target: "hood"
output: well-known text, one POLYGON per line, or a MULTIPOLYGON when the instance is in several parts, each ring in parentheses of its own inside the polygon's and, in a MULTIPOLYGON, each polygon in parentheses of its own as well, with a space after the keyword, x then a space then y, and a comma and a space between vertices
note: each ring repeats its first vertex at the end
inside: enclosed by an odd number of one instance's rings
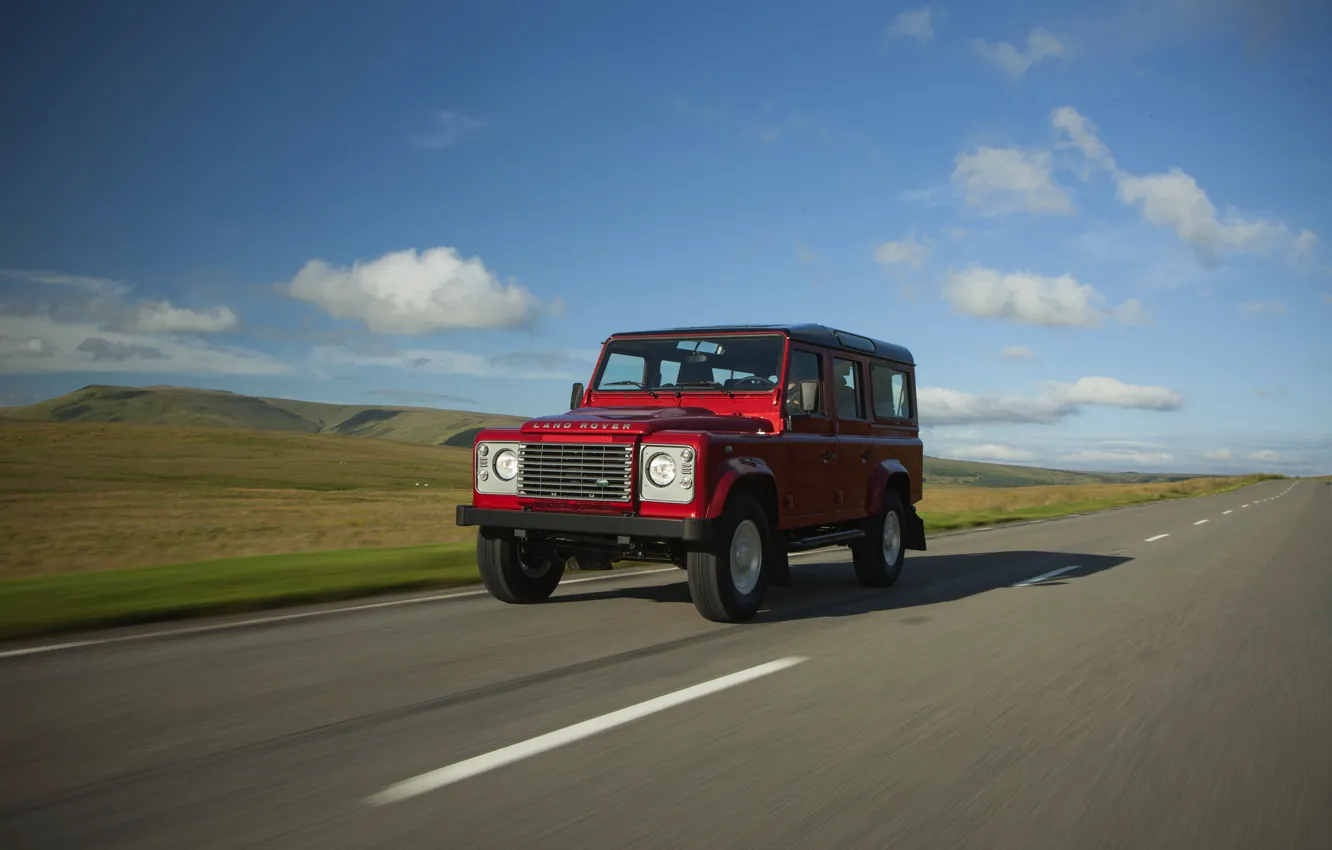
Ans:
POLYGON ((722 415, 703 408, 677 407, 646 407, 642 408, 622 407, 605 408, 587 407, 552 416, 536 418, 523 423, 522 433, 593 433, 642 435, 664 430, 694 430, 755 432, 764 429, 764 420, 741 415, 722 415))

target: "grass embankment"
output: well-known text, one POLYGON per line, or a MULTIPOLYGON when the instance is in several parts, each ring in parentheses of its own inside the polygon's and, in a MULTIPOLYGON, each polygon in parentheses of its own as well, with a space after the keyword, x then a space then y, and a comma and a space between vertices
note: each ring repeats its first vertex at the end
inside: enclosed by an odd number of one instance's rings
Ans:
MULTIPOLYGON (((467 449, 412 445, 372 439, 215 428, 104 424, 60 424, 0 421, 0 638, 14 638, 82 628, 140 623, 479 581, 474 560, 474 531, 453 525, 454 506, 469 495, 470 458, 467 449)), ((1169 483, 1108 483, 1000 488, 929 485, 920 509, 930 531, 1052 516, 1230 490, 1261 479, 1252 476, 1234 479, 1198 479, 1169 483)))
POLYGON ((927 488, 925 497, 917 506, 929 533, 1013 522, 1052 518, 1159 501, 1225 493, 1278 476, 1251 475, 1238 477, 1191 479, 1167 483, 1125 484, 1104 484, 1002 488, 963 488, 957 487, 927 488))

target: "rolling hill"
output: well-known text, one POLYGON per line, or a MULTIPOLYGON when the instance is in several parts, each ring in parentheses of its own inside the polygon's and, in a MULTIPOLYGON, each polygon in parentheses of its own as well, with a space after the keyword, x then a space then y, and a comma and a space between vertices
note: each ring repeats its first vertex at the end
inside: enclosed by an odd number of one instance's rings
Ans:
MULTIPOLYGON (((419 407, 344 405, 242 395, 224 391, 163 386, 142 388, 92 385, 62 396, 24 407, 0 408, 0 420, 215 427, 386 439, 401 443, 468 447, 479 428, 520 424, 524 417, 419 407)), ((925 461, 925 484, 938 486, 1013 487, 1069 484, 1170 482, 1205 476, 1184 474, 1094 473, 927 457, 925 461)))
POLYGON ((473 434, 482 427, 522 423, 523 417, 417 407, 342 405, 286 399, 253 397, 225 391, 161 386, 141 388, 93 385, 62 396, 27 406, 0 409, 0 418, 35 421, 219 427, 380 438, 404 443, 471 446, 473 434))

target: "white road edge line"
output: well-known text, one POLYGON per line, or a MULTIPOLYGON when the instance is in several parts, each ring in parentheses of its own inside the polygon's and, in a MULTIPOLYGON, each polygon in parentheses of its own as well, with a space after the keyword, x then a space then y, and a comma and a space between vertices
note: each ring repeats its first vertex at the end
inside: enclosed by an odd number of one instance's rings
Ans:
POLYGON ((394 784, 364 800, 367 805, 378 806, 404 800, 594 735, 664 710, 788 668, 808 660, 806 657, 792 656, 763 664, 667 694, 481 755, 394 784))
POLYGON ((1196 526, 1198 526, 1206 523, 1209 522, 1209 519, 1203 519, 1192 523, 1196 526))
POLYGON ((1233 510, 1225 510, 1227 511, 1223 511, 1223 515, 1227 515, 1233 513, 1233 510))
MULTIPOLYGON (((0 652, 0 659, 11 658, 77 648, 159 638, 165 638, 299 620, 323 616, 486 595, 487 590, 478 589, 402 599, 360 604, 320 610, 253 618, 233 622, 184 627, 110 637, 42 645, 0 652)), ((636 571, 624 571, 613 574, 565 579, 560 582, 560 587, 572 584, 679 571, 675 566, 636 571)))
POLYGON ((1153 542, 1170 536, 1169 532, 1164 534, 1160 534, 1146 539, 1145 542, 1153 542))
POLYGON ((1245 508, 1246 508, 1250 506, 1249 504, 1244 504, 1240 507, 1245 508))
POLYGON ((1078 569, 1080 565, 1073 565, 1054 570, 1020 582, 1016 583, 1010 586, 1015 588, 1029 586, 1059 575, 1078 569))

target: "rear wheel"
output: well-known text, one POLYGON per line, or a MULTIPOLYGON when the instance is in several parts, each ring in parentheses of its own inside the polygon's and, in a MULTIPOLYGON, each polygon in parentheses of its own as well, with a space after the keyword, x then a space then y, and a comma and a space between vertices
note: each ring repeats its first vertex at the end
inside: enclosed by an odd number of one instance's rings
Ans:
POLYGON ((716 527, 716 535, 706 548, 689 552, 687 562, 688 582, 695 607, 704 618, 717 622, 743 622, 755 618, 765 594, 772 551, 771 532, 766 514, 758 502, 748 495, 741 494, 729 501, 716 527))
POLYGON ((505 603, 530 604, 546 600, 558 585, 565 570, 565 562, 540 547, 503 531, 490 528, 483 528, 478 531, 477 552, 478 566, 484 585, 492 596, 505 603))
POLYGON ((905 513, 897 491, 890 488, 885 491, 880 511, 867 521, 865 527, 865 536, 851 545, 855 571, 860 584, 871 587, 887 587, 895 585, 900 576, 905 556, 905 550, 903 533, 905 513))

